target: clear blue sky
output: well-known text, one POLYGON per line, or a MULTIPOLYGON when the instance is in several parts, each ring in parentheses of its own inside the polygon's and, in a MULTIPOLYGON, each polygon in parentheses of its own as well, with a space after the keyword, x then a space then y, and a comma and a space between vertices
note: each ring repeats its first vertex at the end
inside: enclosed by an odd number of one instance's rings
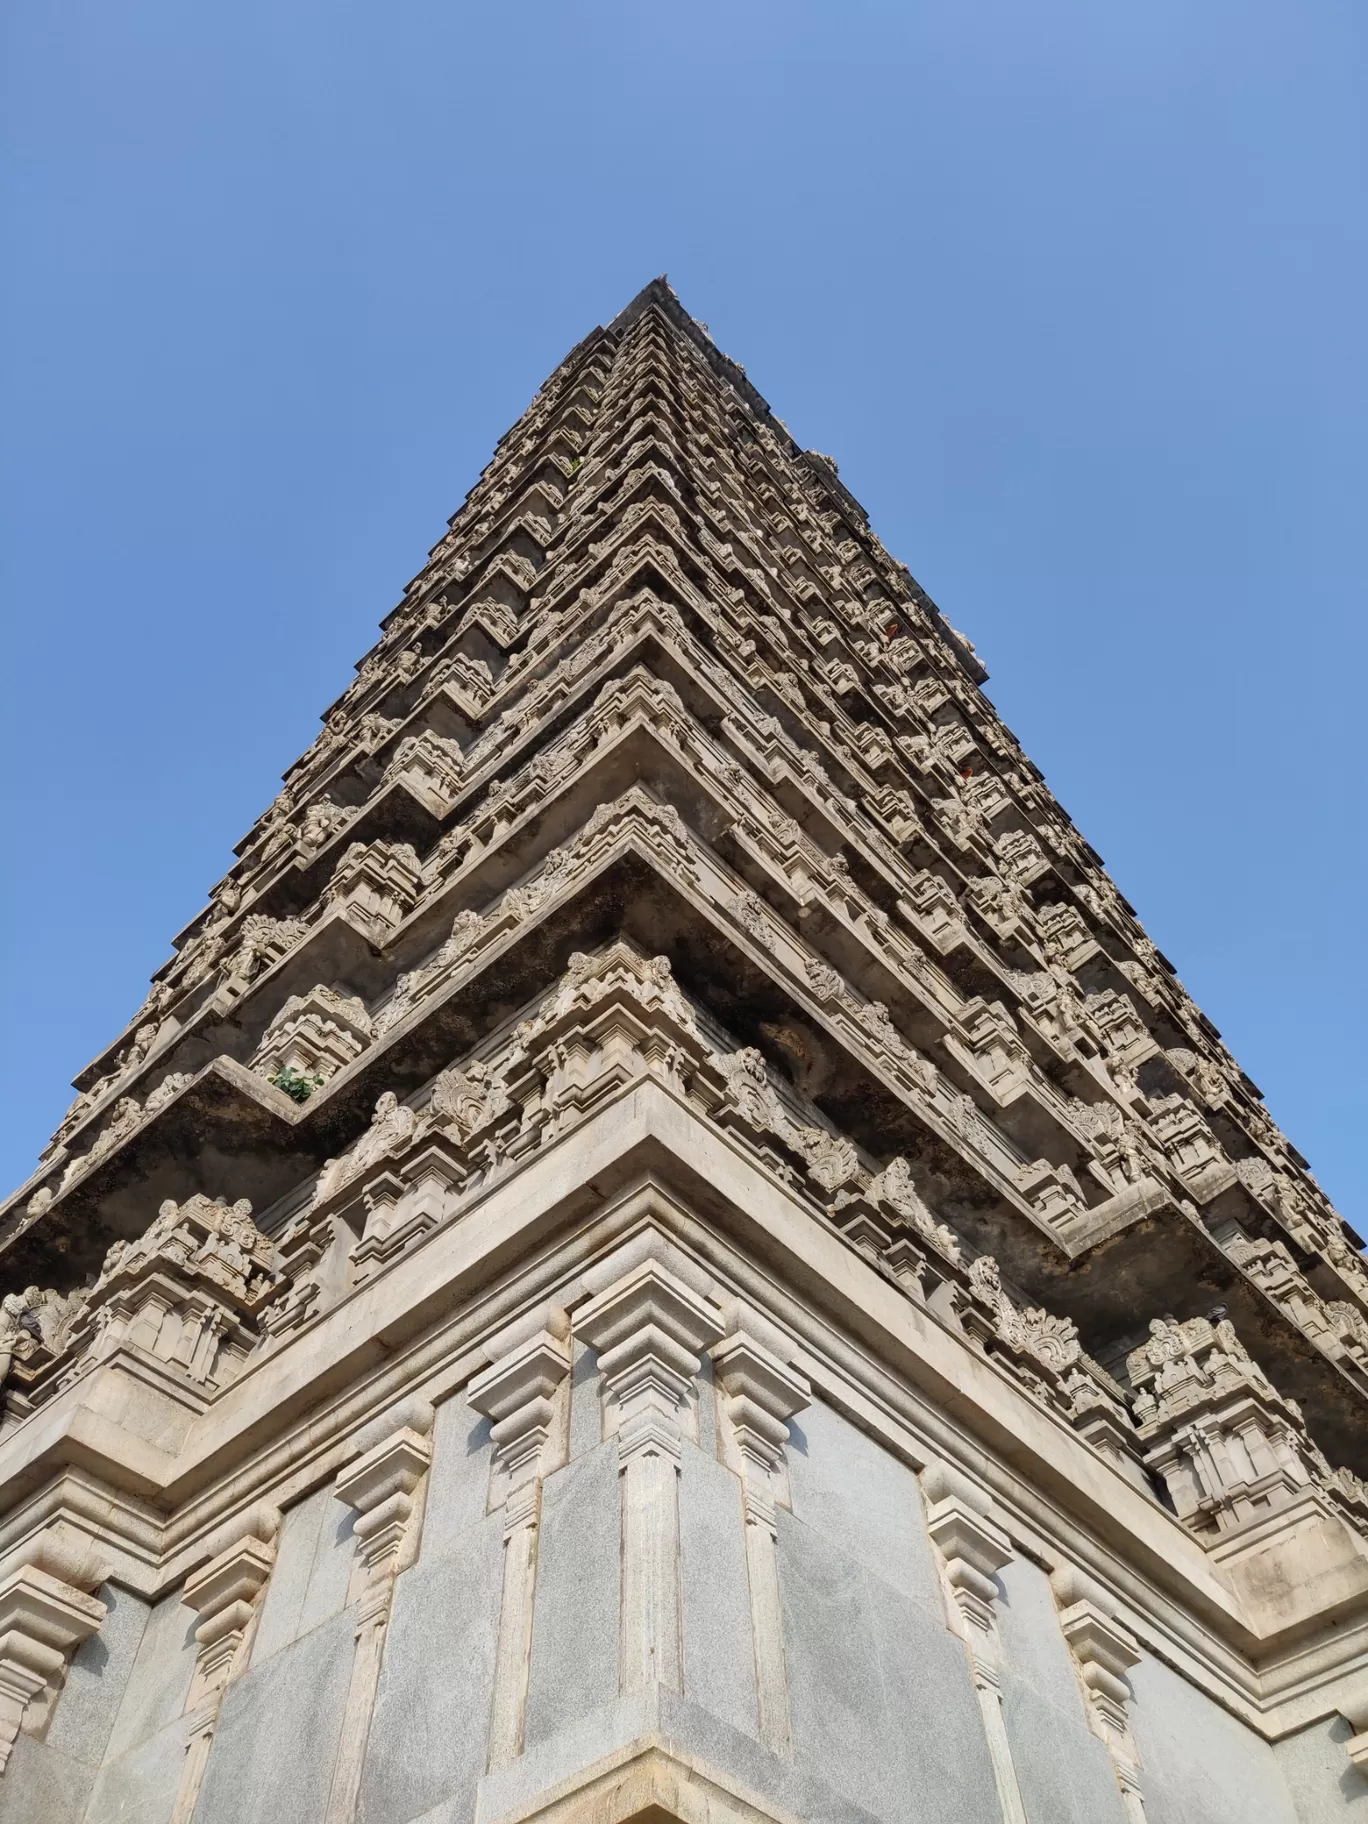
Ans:
POLYGON ((1346 1214, 1365 1227, 1364 561, 1368 23, 1362 0, 933 0, 521 0, 519 5, 343 0, 11 0, 3 30, 5 241, 5 756, 3 1189, 22 1178, 70 1099, 69 1078, 120 1027, 214 880, 514 416, 569 347, 662 269, 804 443, 833 454, 882 535, 985 656, 992 697, 1346 1214))

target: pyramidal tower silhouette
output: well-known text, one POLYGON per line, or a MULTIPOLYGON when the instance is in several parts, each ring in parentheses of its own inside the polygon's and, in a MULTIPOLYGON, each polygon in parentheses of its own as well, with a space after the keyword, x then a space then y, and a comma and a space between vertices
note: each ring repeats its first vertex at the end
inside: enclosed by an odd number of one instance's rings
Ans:
POLYGON ((1368 1811, 1368 1285, 1354 1237, 989 702, 976 652, 879 541, 829 458, 804 450, 661 278, 571 351, 512 429, 125 1030, 77 1079, 78 1096, 31 1179, 0 1209, 0 1819, 35 1824, 645 1824, 1309 1824, 1368 1811))

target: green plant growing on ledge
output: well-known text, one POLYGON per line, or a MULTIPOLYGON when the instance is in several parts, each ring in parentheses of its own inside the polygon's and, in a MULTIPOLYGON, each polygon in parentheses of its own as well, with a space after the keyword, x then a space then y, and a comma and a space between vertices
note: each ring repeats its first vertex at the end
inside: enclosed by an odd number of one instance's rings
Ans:
POLYGON ((291 1067, 284 1067, 268 1077, 269 1082, 298 1103, 306 1102, 316 1089, 322 1087, 323 1078, 307 1076, 291 1067))

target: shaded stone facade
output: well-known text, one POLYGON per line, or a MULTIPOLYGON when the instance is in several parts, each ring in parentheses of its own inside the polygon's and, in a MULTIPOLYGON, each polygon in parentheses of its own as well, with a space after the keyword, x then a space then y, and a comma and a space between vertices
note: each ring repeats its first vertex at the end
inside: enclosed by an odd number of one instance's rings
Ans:
POLYGON ((35 1824, 580 1824, 666 1816, 694 1824, 1315 1824, 1368 1811, 1368 1284, 1358 1243, 993 710, 975 652, 880 544, 828 458, 804 450, 660 280, 572 351, 510 433, 124 1033, 77 1078, 78 1097, 29 1182, 0 1209, 0 1819, 35 1824))

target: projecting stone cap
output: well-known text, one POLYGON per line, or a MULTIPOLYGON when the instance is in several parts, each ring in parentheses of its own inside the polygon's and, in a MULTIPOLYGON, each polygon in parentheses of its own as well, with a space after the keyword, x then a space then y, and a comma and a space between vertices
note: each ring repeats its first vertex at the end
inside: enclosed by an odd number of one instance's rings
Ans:
POLYGON ((375 1418, 357 1434, 349 1461, 338 1473, 334 1489, 337 1499, 358 1510, 357 1536, 364 1541, 376 1528, 393 1523, 396 1543, 411 1511, 411 1498, 431 1460, 430 1434, 436 1415, 430 1402, 411 1395, 375 1418))
POLYGON ((431 1403, 419 1396, 408 1396, 373 1419, 357 1433, 351 1444, 351 1456, 359 1457, 400 1430, 410 1430, 424 1437, 431 1432, 436 1414, 431 1403))
POLYGON ((637 1333, 649 1328, 680 1357, 678 1366, 689 1375, 697 1373, 700 1365, 691 1353, 720 1340, 724 1328, 720 1311, 708 1296, 714 1284, 709 1275, 677 1247, 653 1229, 646 1229, 585 1271, 581 1283, 592 1296, 574 1310, 575 1331, 600 1352, 612 1352, 637 1333))
POLYGON ((793 1344, 785 1332, 764 1313, 754 1306, 738 1298, 730 1297, 720 1300, 720 1308, 728 1339, 741 1333, 787 1365, 792 1361, 793 1344))
POLYGON ((425 1437, 410 1427, 400 1427, 389 1433, 340 1472, 335 1485, 336 1498, 366 1515, 401 1496, 406 1499, 412 1494, 431 1460, 431 1445, 425 1437))
POLYGON ((1080 1602, 1090 1603, 1102 1613, 1110 1616, 1115 1613, 1115 1605, 1109 1593, 1095 1580, 1072 1564, 1060 1564, 1050 1571, 1049 1579, 1056 1604, 1061 1609, 1066 1609, 1080 1602))
POLYGON ((542 1332, 564 1343, 570 1335, 570 1318, 563 1306, 552 1301, 539 1304, 518 1319, 491 1335, 482 1345, 482 1352, 491 1364, 496 1363, 542 1332))
MULTIPOLYGON (((242 1603, 250 1603, 265 1582, 274 1561, 275 1547, 248 1534, 228 1547, 186 1581, 181 1600, 206 1618, 217 1617, 224 1610, 242 1603)), ((202 1627, 196 1631, 198 1639, 205 1639, 202 1627)))
POLYGON ((18 1544, 0 1562, 0 1584, 7 1584, 14 1573, 24 1567, 31 1567, 78 1590, 92 1591, 109 1577, 111 1570, 105 1549, 95 1537, 63 1520, 58 1520, 18 1544))
POLYGON ((215 1530, 204 1543, 203 1552, 207 1561, 248 1539, 253 1539, 268 1545, 277 1538, 282 1522, 281 1510, 272 1504, 262 1504, 235 1516, 215 1530))
POLYGON ((543 1303, 487 1340, 482 1349, 492 1364, 473 1378, 466 1391, 470 1405, 498 1426, 533 1403, 548 1402, 570 1370, 569 1336, 571 1323, 567 1311, 557 1303, 543 1303))
POLYGON ((1083 1684, 1121 1703, 1128 1694, 1121 1677, 1140 1662, 1140 1650, 1131 1631, 1116 1620, 1108 1600, 1098 1591, 1103 1600, 1094 1601, 1084 1596, 1060 1608, 1060 1628, 1083 1672, 1083 1684))
MULTIPOLYGON (((933 1505, 928 1514, 928 1530, 945 1557, 954 1583, 958 1574, 956 1567, 963 1566, 982 1582, 990 1584, 994 1574, 1012 1559, 1014 1553, 1007 1535, 997 1526, 956 1497, 951 1496, 933 1505)), ((981 1591, 986 1597, 994 1592, 989 1589, 981 1591)))
POLYGON ((991 1628, 993 1608, 998 1593, 994 1575, 1015 1555, 1007 1534, 989 1518, 990 1500, 968 1477, 947 1464, 934 1462, 923 1473, 922 1482, 928 1501, 927 1524, 929 1533, 942 1556, 950 1592, 965 1617, 985 1633, 991 1628))
POLYGON ((1337 1708, 1355 1730, 1355 1734, 1344 1744, 1351 1762, 1368 1778, 1368 1671, 1355 1676, 1340 1692, 1337 1702, 1337 1708))
POLYGON ((971 1477, 953 1465, 942 1460, 931 1460, 922 1470, 920 1478, 923 1493, 929 1506, 933 1506, 952 1496, 969 1508, 985 1516, 991 1512, 991 1498, 971 1477))
MULTIPOLYGON (((723 1326, 718 1308, 686 1280, 649 1254, 617 1275, 575 1312, 575 1330, 606 1358, 646 1328, 681 1354, 680 1367, 692 1353, 721 1339, 723 1326)), ((685 1371, 696 1374, 700 1365, 695 1357, 685 1371)), ((606 1359, 600 1365, 609 1373, 606 1359)))
MULTIPOLYGON (((762 1414, 777 1423, 777 1443, 787 1438, 786 1420, 811 1404, 811 1388, 805 1377, 792 1366, 793 1345, 778 1326, 759 1311, 737 1299, 727 1299, 720 1307, 727 1334, 710 1351, 718 1381, 731 1402, 744 1404, 744 1413, 752 1418, 762 1414)), ((732 1417, 744 1416, 739 1408, 732 1417)))
POLYGON ((57 1670, 63 1653, 98 1629, 106 1613, 106 1604, 30 1564, 15 1567, 0 1579, 0 1660, 17 1650, 17 1635, 42 1644, 60 1655, 52 1670, 57 1670))
MULTIPOLYGON (((586 1292, 599 1294, 642 1262, 648 1260, 658 1264, 701 1296, 707 1298, 714 1289, 714 1282, 702 1267, 655 1229, 647 1227, 604 1258, 586 1269, 581 1278, 586 1292)), ((583 1310, 576 1311, 577 1326, 583 1310)))
POLYGON ((575 1331, 599 1352, 598 1364, 616 1416, 620 1456, 624 1464, 636 1456, 671 1455, 678 1461, 682 1421, 702 1365, 699 1352, 720 1340, 724 1330, 720 1310, 706 1295, 712 1281, 689 1258, 653 1230, 646 1230, 587 1271, 582 1281, 592 1296, 574 1312, 575 1331))

